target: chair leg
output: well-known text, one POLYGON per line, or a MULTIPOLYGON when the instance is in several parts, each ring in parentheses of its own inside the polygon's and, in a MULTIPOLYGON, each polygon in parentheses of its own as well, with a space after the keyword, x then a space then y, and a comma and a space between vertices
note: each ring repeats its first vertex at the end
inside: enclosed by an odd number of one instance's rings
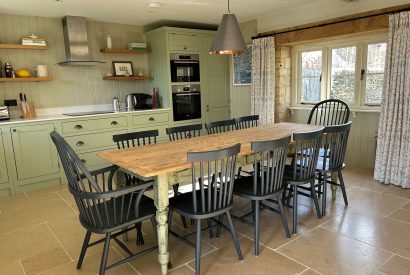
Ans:
POLYGON ((327 175, 325 172, 323 175, 323 189, 322 206, 322 215, 325 216, 326 214, 326 206, 327 190, 327 175))
POLYGON ((289 208, 290 206, 290 201, 295 189, 295 186, 291 185, 290 186, 290 190, 288 192, 288 196, 286 202, 286 204, 289 208))
POLYGON ((139 245, 144 245, 144 240, 142 232, 142 224, 141 222, 136 224, 137 233, 136 240, 136 245, 141 246, 139 245))
POLYGON ((200 274, 200 267, 201 241, 201 220, 196 220, 197 225, 196 232, 196 237, 195 256, 195 274, 198 275, 200 274))
POLYGON ((107 233, 106 236, 104 244, 103 252, 101 260, 99 275, 104 275, 105 273, 106 266, 108 257, 109 247, 111 237, 111 233, 107 233))
POLYGON ((178 195, 179 185, 178 183, 173 185, 172 186, 174 194, 174 196, 177 196, 178 195))
MULTIPOLYGON (((320 209, 317 195, 315 188, 315 186, 314 181, 310 183, 312 197, 314 202, 315 207, 317 214, 317 216, 320 220, 322 217, 320 209)), ((322 213, 324 216, 324 212, 322 212, 322 213)))
POLYGON ((342 170, 338 171, 338 176, 340 184, 340 185, 342 192, 345 204, 346 205, 348 205, 348 203, 346 191, 344 181, 342 174, 342 170))
MULTIPOLYGON (((220 237, 221 229, 222 226, 220 225, 218 225, 216 231, 216 238, 219 238, 220 237)), ((224 214, 223 214, 219 216, 219 222, 222 223, 223 221, 224 214)))
POLYGON ((209 233, 209 238, 213 238, 213 231, 211 227, 212 223, 211 225, 211 220, 209 219, 207 219, 207 223, 208 227, 210 227, 208 231, 209 233))
POLYGON ((297 211, 298 207, 297 198, 297 187, 295 184, 293 187, 294 192, 293 201, 293 234, 297 234, 297 211))
POLYGON ((77 269, 81 269, 81 268, 86 251, 88 247, 89 241, 91 236, 91 232, 87 230, 83 243, 80 255, 77 266, 77 269))
POLYGON ((289 238, 290 238, 290 234, 288 225, 286 215, 284 211, 283 203, 281 199, 281 198, 280 194, 277 198, 278 203, 280 212, 281 219, 285 230, 286 237, 289 238))
POLYGON ((181 220, 183 224, 184 229, 185 228, 187 228, 187 223, 185 218, 182 214, 180 217, 181 217, 181 220))
POLYGON ((319 184, 318 188, 318 198, 321 198, 322 194, 322 185, 320 183, 324 182, 323 181, 323 177, 322 179, 323 176, 321 172, 319 172, 318 175, 318 180, 319 184))
POLYGON ((254 204, 255 204, 254 215, 254 254, 256 257, 259 253, 259 207, 259 201, 255 201, 254 204))
POLYGON ((227 211, 226 214, 228 221, 231 234, 235 246, 237 253, 239 261, 240 260, 244 259, 243 258, 240 247, 238 239, 235 231, 233 225, 231 216, 229 211, 227 211))

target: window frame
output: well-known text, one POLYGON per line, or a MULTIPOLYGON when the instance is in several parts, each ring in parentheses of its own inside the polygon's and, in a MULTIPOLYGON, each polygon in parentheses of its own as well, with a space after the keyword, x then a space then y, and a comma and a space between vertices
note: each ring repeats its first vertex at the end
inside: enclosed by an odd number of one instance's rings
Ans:
POLYGON ((353 37, 341 39, 325 40, 314 43, 293 45, 292 50, 292 64, 295 69, 292 75, 292 99, 291 106, 295 107, 299 107, 316 104, 317 102, 302 102, 301 65, 302 52, 316 51, 321 50, 322 52, 322 70, 321 93, 321 100, 330 99, 332 49, 352 46, 356 46, 355 80, 354 98, 353 102, 347 104, 353 109, 374 110, 380 110, 381 103, 366 103, 365 99, 366 79, 361 80, 361 70, 365 68, 367 74, 367 63, 368 45, 378 43, 387 43, 388 36, 386 32, 381 34, 377 34, 353 37))

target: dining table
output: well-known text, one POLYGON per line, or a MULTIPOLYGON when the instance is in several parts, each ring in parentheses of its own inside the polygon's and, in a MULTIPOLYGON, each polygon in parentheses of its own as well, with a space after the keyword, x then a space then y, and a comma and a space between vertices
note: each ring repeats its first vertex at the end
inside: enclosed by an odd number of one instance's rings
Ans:
POLYGON ((191 183, 191 164, 187 160, 187 153, 191 152, 216 150, 228 147, 238 143, 241 143, 241 149, 237 160, 239 165, 245 163, 246 156, 252 154, 251 145, 251 141, 261 141, 278 139, 293 133, 306 132, 318 130, 322 126, 303 124, 282 122, 273 124, 226 132, 208 135, 204 135, 181 140, 165 142, 132 148, 110 150, 97 153, 98 156, 107 161, 118 166, 125 172, 138 177, 145 178, 155 178, 155 182, 153 188, 153 197, 156 208, 156 214, 158 245, 158 258, 161 268, 161 274, 167 274, 168 270, 169 257, 168 242, 168 225, 167 221, 168 215, 169 195, 169 191, 173 184, 191 183))

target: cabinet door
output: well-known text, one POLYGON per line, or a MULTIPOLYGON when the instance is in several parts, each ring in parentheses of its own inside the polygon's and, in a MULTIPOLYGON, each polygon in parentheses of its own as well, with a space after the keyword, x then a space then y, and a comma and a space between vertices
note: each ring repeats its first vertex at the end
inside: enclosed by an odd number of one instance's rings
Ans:
POLYGON ((227 55, 219 55, 209 54, 208 52, 213 42, 214 36, 205 36, 203 42, 203 53, 201 78, 204 84, 202 88, 203 92, 205 88, 205 97, 206 101, 205 108, 230 107, 229 82, 228 59, 227 55))
POLYGON ((206 111, 206 122, 210 122, 222 120, 226 120, 230 118, 230 108, 228 107, 223 107, 219 108, 207 108, 206 111))
POLYGON ((0 130, 0 184, 8 182, 8 177, 7 170, 5 153, 4 146, 1 129, 0 130))
POLYGON ((21 180, 48 175, 59 173, 58 158, 55 147, 50 137, 50 132, 54 131, 54 124, 49 124, 15 127, 11 128, 11 132, 17 173, 17 178, 21 180))
POLYGON ((195 35, 183 34, 178 34, 173 33, 169 34, 169 49, 170 51, 189 52, 198 52, 199 48, 199 41, 197 36, 195 35))

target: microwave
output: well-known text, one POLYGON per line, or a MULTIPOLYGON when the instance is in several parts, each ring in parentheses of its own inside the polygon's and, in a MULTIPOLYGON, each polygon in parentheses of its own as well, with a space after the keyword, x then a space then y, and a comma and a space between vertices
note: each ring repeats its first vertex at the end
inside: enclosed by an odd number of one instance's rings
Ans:
POLYGON ((200 82, 200 71, 199 58, 199 54, 170 54, 170 59, 171 82, 175 83, 182 82, 200 82))

